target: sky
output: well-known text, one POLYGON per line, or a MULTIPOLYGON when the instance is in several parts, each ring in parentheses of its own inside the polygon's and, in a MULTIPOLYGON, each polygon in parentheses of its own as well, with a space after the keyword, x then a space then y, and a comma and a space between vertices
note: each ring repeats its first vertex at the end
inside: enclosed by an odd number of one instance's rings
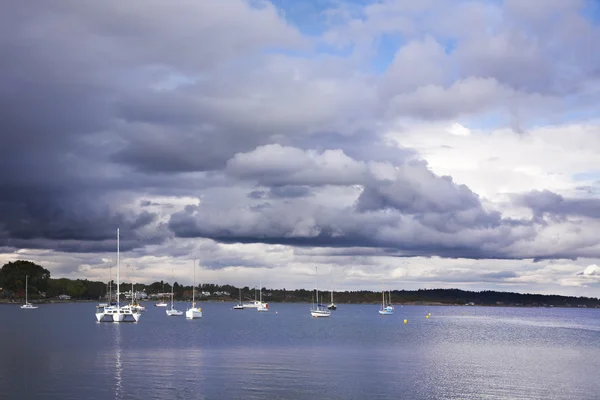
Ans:
POLYGON ((600 9, 597 2, 580 0, 425 0, 417 2, 398 0, 293 0, 148 1, 142 2, 61 0, 52 2, 8 2, 0 16, 0 263, 22 259, 38 262, 56 276, 107 281, 116 260, 116 228, 121 232, 121 278, 146 283, 163 280, 191 284, 195 258, 199 282, 294 289, 315 287, 317 266, 320 286, 339 290, 448 288, 600 296, 600 9))

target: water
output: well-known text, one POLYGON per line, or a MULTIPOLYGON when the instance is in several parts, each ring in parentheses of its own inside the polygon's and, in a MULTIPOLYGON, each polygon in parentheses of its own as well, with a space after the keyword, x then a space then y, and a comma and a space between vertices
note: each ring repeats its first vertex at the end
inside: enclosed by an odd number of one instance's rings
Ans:
MULTIPOLYGON (((312 319, 307 304, 272 304, 270 313, 259 313, 252 309, 233 311, 231 303, 204 303, 202 319, 190 321, 182 317, 166 317, 164 308, 149 307, 139 324, 96 323, 94 317, 95 303, 42 305, 38 310, 22 310, 13 305, 0 306, 0 398, 5 399, 303 399, 597 399, 600 395, 600 381, 596 378, 600 365, 600 309, 553 309, 397 306, 395 316, 379 316, 376 305, 340 305, 330 319, 312 319)), ((187 305, 179 304, 176 308, 185 310, 187 305)))

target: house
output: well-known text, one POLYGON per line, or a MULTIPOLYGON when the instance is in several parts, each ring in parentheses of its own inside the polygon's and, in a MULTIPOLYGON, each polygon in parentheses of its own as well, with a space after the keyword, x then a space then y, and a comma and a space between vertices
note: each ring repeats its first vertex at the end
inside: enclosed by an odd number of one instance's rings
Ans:
POLYGON ((202 291, 201 294, 201 296, 207 297, 211 296, 211 293, 206 291, 202 291))
POLYGON ((58 299, 61 300, 70 300, 71 298, 71 296, 63 294, 62 294, 58 296, 58 299))

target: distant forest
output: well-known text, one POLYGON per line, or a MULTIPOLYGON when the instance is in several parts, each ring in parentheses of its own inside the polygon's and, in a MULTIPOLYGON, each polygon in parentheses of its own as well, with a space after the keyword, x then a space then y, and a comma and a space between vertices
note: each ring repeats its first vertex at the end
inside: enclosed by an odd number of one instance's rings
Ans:
MULTIPOLYGON (((60 295, 65 294, 77 300, 102 300, 106 298, 108 286, 106 282, 62 278, 52 279, 48 270, 32 262, 20 260, 6 264, 0 270, 0 299, 9 300, 24 298, 25 289, 25 275, 29 276, 28 281, 29 295, 30 299, 43 301, 53 299, 60 295)), ((513 306, 596 307, 600 308, 600 300, 596 298, 486 291, 467 291, 456 289, 421 289, 412 291, 406 290, 391 290, 391 296, 393 304, 426 304, 463 305, 467 304, 492 306, 499 305, 513 306)), ((200 300, 235 301, 239 299, 239 288, 231 285, 220 285, 208 283, 196 286, 196 295, 200 300), (201 292, 211 293, 209 296, 200 297, 201 292)), ((316 291, 303 289, 293 290, 267 288, 262 287, 263 301, 274 302, 312 302, 316 291)), ((334 291, 334 300, 336 304, 351 303, 379 303, 382 297, 381 292, 365 291, 334 291)), ((161 281, 150 284, 134 284, 134 292, 145 292, 148 296, 171 292, 171 284, 161 281)), ((173 282, 173 289, 175 300, 187 300, 192 298, 192 286, 186 286, 173 282)), ((258 289, 247 287, 241 288, 243 300, 254 299, 258 289)), ((131 291, 132 283, 122 282, 121 287, 122 293, 131 291)), ((330 292, 323 292, 321 303, 330 303, 330 292)), ((117 286, 113 281, 113 292, 117 286)))

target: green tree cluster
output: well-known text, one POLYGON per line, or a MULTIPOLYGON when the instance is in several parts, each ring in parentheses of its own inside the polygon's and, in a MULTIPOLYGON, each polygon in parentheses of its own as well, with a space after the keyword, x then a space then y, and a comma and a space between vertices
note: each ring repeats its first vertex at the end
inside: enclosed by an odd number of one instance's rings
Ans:
POLYGON ((46 292, 50 279, 50 272, 42 267, 30 261, 22 260, 6 263, 0 270, 0 286, 4 292, 10 292, 15 293, 20 297, 24 295, 25 289, 26 276, 27 276, 28 290, 32 298, 35 298, 39 292, 46 292))

